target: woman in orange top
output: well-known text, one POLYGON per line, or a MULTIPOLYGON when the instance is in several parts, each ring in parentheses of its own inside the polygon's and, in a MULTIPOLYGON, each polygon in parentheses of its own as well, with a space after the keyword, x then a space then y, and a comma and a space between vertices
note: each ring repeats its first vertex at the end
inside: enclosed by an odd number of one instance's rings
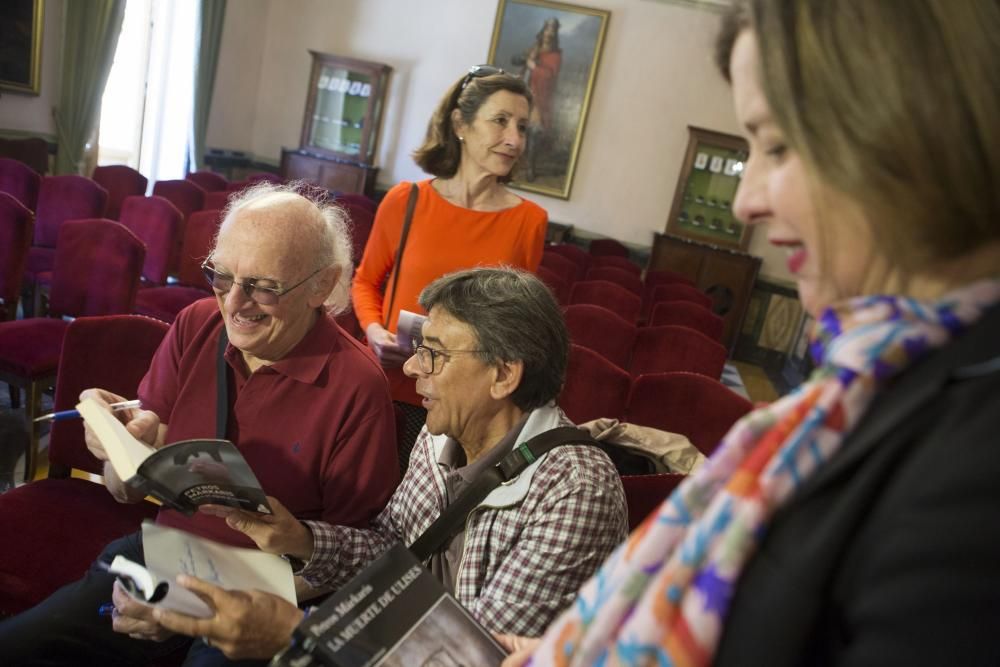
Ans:
POLYGON ((414 184, 403 182, 389 190, 378 210, 365 252, 355 274, 352 291, 355 312, 371 347, 387 371, 395 400, 403 404, 411 443, 423 422, 424 413, 412 379, 406 378, 399 367, 413 352, 398 346, 395 333, 400 308, 420 313, 417 298, 422 288, 443 274, 474 266, 506 264, 534 271, 541 258, 548 215, 543 208, 514 194, 505 186, 524 148, 533 98, 524 81, 486 64, 474 67, 445 94, 430 122, 424 144, 413 154, 418 166, 436 177, 414 184), (413 186, 419 189, 400 268, 395 265, 408 199, 413 186), (393 284, 397 270, 399 275, 392 299, 393 284))

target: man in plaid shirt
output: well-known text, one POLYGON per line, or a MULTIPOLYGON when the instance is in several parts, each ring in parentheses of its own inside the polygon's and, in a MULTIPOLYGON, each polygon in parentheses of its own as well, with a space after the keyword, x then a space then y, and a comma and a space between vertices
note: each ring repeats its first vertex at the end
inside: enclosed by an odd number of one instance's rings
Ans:
MULTIPOLYGON (((316 587, 340 587, 397 541, 411 545, 480 472, 498 463, 515 446, 551 429, 571 424, 555 403, 564 378, 569 342, 560 310, 547 288, 531 274, 511 269, 475 269, 447 275, 424 289, 419 303, 430 314, 423 330, 423 342, 404 366, 423 398, 428 418, 410 457, 409 468, 390 502, 368 529, 359 529, 313 521, 298 522, 274 501, 275 517, 262 517, 226 509, 230 525, 252 537, 263 550, 288 556, 306 581, 316 587)), ((626 503, 618 474, 608 457, 595 446, 571 444, 557 447, 528 466, 519 476, 492 491, 469 515, 463 528, 429 562, 430 569, 471 613, 491 632, 536 636, 574 599, 575 593, 626 535, 626 503)), ((157 610, 161 624, 176 631, 206 637, 229 657, 264 657, 282 648, 304 613, 288 603, 262 593, 228 592, 196 580, 190 588, 211 598, 218 613, 211 619, 195 619, 157 610)))

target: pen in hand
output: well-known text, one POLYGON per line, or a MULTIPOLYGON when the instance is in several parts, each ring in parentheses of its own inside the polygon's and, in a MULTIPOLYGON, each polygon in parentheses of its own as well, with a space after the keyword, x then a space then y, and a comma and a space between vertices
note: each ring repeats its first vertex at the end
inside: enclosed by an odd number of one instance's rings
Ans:
MULTIPOLYGON (((34 422, 47 421, 61 421, 71 419, 77 419, 81 417, 80 413, 75 409, 62 411, 45 414, 34 419, 34 422)), ((110 404, 109 407, 112 411, 118 411, 133 408, 137 408, 141 406, 140 400, 132 400, 110 404)))

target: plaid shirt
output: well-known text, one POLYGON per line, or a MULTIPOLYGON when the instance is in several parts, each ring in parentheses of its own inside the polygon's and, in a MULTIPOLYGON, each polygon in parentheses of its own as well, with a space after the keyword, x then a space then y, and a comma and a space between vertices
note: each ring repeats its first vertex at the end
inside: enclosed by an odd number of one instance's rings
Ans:
MULTIPOLYGON (((467 519, 463 557, 456 577, 455 596, 489 631, 539 636, 560 611, 572 602, 580 585, 590 577, 627 534, 625 498, 617 471, 605 454, 593 445, 568 445, 555 448, 521 474, 531 476, 524 495, 504 507, 489 507, 490 496, 467 519)), ((436 458, 445 437, 429 435, 425 428, 417 439, 405 477, 387 505, 368 530, 306 521, 314 536, 314 556, 299 573, 311 586, 341 586, 396 542, 411 544, 439 516, 446 504, 445 480, 436 458)), ((570 424, 557 408, 545 407, 534 411, 518 439, 518 444, 547 429, 570 424)))

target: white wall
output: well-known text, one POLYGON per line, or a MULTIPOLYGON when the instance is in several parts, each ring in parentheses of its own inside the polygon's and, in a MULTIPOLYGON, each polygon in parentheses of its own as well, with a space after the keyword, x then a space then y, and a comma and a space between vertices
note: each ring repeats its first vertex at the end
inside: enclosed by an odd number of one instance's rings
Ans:
POLYGON ((50 140, 55 134, 55 125, 52 116, 52 107, 58 103, 60 86, 61 30, 64 0, 47 0, 44 4, 44 15, 41 72, 41 90, 38 96, 18 94, 6 90, 0 91, 0 132, 9 131, 46 135, 50 140))
MULTIPOLYGON (((282 146, 298 147, 311 63, 308 49, 388 63, 393 68, 377 156, 380 186, 424 177, 408 155, 422 140, 428 120, 441 94, 471 65, 486 61, 497 7, 495 0, 245 0, 228 10, 207 140, 208 146, 252 151, 258 159, 278 163, 282 146)), ((530 193, 525 194, 545 207, 553 220, 643 246, 651 245, 654 232, 664 229, 687 142, 687 125, 695 125, 730 133, 738 133, 728 88, 712 63, 712 46, 719 16, 706 11, 652 0, 590 0, 587 5, 612 11, 569 201, 530 193)), ((762 274, 787 281, 783 257, 773 255, 762 234, 757 234, 750 251, 765 257, 762 274)))

